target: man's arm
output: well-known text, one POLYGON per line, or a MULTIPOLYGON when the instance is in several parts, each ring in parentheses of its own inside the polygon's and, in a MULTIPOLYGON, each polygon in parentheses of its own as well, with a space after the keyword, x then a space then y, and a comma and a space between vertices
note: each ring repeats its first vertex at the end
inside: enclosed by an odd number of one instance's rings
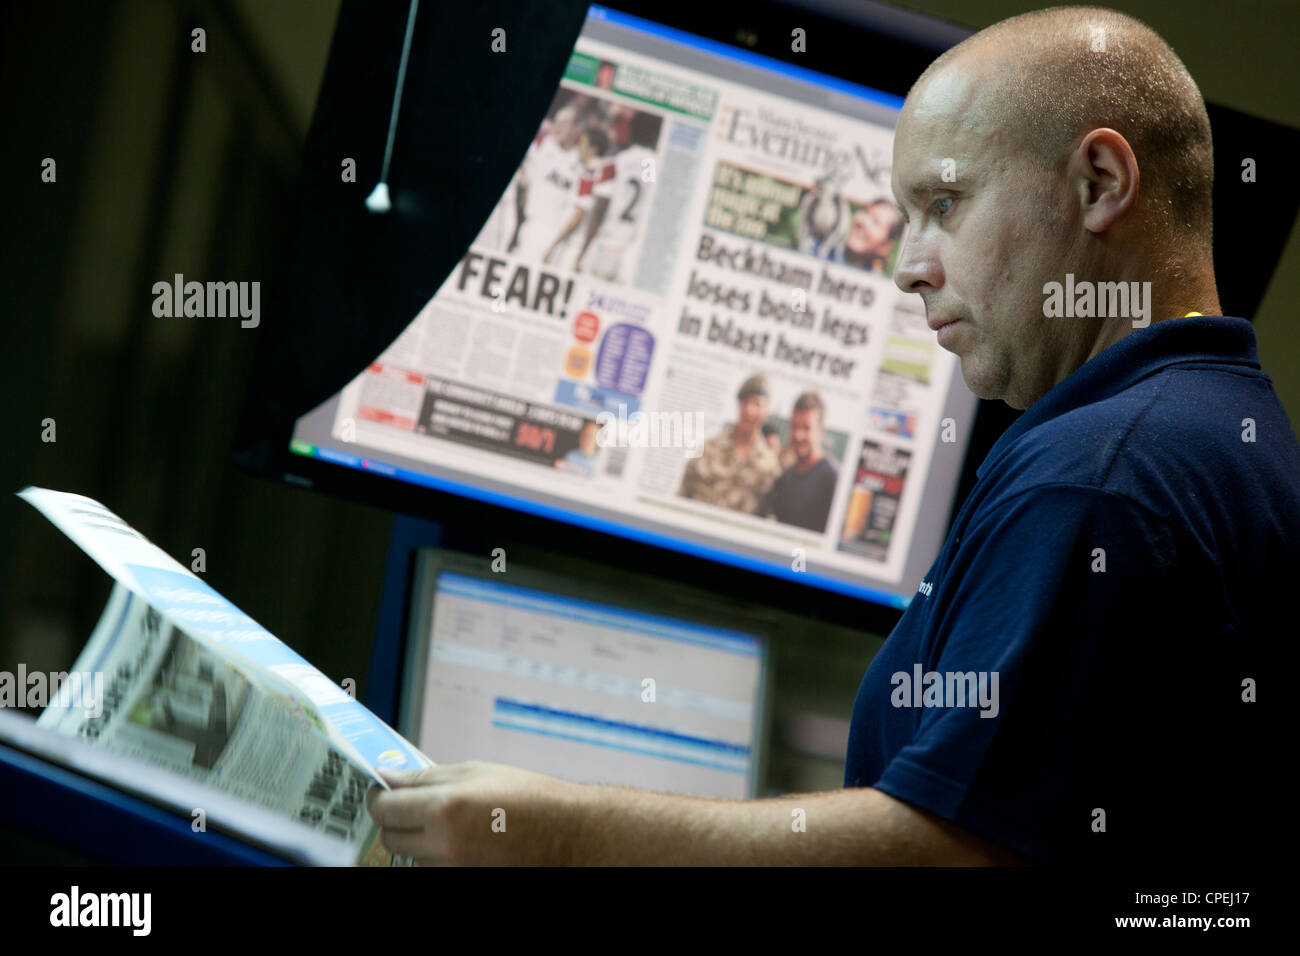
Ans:
POLYGON ((680 865, 1007 865, 1027 862, 978 836, 872 788, 849 789, 748 801, 714 800, 611 787, 593 787, 576 795, 580 828, 572 862, 583 864, 680 865))
POLYGON ((515 194, 515 204, 516 220, 514 229, 506 251, 512 254, 518 247, 520 234, 526 219, 525 211, 527 203, 527 181, 521 171, 516 183, 515 194))
POLYGON ((576 266, 580 267, 586 253, 604 220, 609 201, 606 197, 597 196, 588 219, 588 223, 582 245, 576 260, 576 266))
POLYGON ((583 218, 584 212, 581 207, 575 207, 566 223, 559 234, 547 249, 544 260, 549 263, 552 255, 557 247, 566 240, 577 229, 583 218))
POLYGON ((428 863, 566 865, 998 865, 1027 862, 973 834, 869 787, 751 801, 733 801, 666 794, 620 787, 577 784, 499 764, 468 762, 388 778, 398 786, 391 792, 372 791, 371 813, 383 829, 384 846, 428 863))
POLYGON ((680 497, 693 498, 698 497, 698 492, 703 482, 697 465, 699 458, 689 459, 682 478, 678 493, 680 497))

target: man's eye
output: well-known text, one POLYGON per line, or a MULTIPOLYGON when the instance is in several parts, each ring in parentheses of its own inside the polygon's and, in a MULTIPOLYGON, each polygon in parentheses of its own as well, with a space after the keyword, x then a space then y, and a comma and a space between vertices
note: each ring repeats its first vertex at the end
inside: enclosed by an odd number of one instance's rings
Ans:
POLYGON ((934 201, 932 205, 941 217, 951 209, 951 204, 954 200, 950 197, 940 197, 934 201), (946 203, 948 206, 941 206, 946 203))

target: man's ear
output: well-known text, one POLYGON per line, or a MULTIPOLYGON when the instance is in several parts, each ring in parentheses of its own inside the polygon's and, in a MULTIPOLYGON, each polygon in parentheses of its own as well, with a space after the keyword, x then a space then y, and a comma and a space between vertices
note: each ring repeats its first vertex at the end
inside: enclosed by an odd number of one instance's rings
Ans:
POLYGON ((1091 232, 1100 234, 1129 213, 1136 204, 1139 184, 1139 167, 1132 148, 1121 134, 1111 128, 1097 128, 1084 137, 1070 159, 1069 174, 1078 191, 1083 224, 1091 232))

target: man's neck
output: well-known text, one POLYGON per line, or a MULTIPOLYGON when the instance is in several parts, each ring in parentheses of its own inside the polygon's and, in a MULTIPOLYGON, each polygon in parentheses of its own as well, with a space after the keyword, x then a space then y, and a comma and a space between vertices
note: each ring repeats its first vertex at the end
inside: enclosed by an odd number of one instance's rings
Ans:
POLYGON ((800 473, 805 473, 817 464, 823 456, 819 450, 814 449, 806 458, 800 459, 796 462, 796 470, 800 473))
POLYGON ((1151 299, 1151 315, 1153 321, 1184 317, 1193 312, 1205 315, 1223 315, 1213 271, 1208 271, 1187 280, 1167 282, 1158 287, 1153 284, 1151 299))
POLYGON ((1163 273, 1144 273, 1149 277, 1141 280, 1132 268, 1119 270, 1119 282, 1150 282, 1150 294, 1145 285, 1140 286, 1142 299, 1129 301, 1131 315, 1098 320, 1094 323, 1077 325, 1073 336, 1064 341, 1055 357, 1056 361, 1036 383, 1037 387, 1032 395, 1002 396, 1010 407, 1021 410, 1027 408, 1080 367, 1132 333, 1157 322, 1186 317, 1190 313, 1222 315, 1213 270, 1207 266, 1199 268, 1174 266, 1163 273))
MULTIPOLYGON (((1146 321, 1150 324, 1166 320, 1187 317, 1191 312, 1206 315, 1222 315, 1213 272, 1185 280, 1152 283, 1150 298, 1146 303, 1146 321)), ((1084 361, 1094 358, 1107 348, 1144 326, 1134 326, 1135 318, 1124 318, 1106 322, 1084 361)))

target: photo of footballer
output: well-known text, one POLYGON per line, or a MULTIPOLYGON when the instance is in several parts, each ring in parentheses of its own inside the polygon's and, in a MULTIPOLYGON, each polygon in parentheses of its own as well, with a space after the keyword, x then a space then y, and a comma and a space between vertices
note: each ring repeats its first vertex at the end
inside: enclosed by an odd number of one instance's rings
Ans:
POLYGON ((487 247, 559 269, 589 274, 611 282, 629 283, 640 249, 655 189, 656 159, 664 121, 660 116, 606 99, 561 87, 515 175, 478 239, 487 247))
POLYGON ((626 141, 606 162, 593 188, 594 199, 575 269, 612 282, 627 282, 637 259, 655 189, 657 147, 663 120, 659 117, 642 111, 632 111, 626 126, 626 141))

